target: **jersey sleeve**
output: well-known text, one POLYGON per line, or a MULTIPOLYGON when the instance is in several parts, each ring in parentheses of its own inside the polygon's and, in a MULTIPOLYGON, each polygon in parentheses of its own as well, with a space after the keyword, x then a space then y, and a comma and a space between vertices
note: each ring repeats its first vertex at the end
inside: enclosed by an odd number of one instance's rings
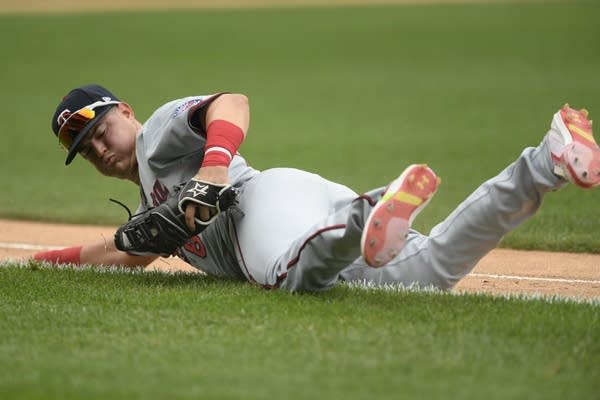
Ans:
POLYGON ((190 128, 204 137, 206 136, 206 128, 204 118, 205 115, 204 112, 206 109, 212 102, 225 93, 223 92, 212 95, 204 97, 201 102, 190 106, 188 110, 186 111, 186 115, 190 128))
POLYGON ((198 153, 203 153, 205 142, 204 124, 202 118, 204 109, 223 93, 219 93, 211 96, 194 96, 175 100, 165 104, 156 110, 144 124, 141 131, 144 157, 151 164, 159 168, 177 160, 198 153))

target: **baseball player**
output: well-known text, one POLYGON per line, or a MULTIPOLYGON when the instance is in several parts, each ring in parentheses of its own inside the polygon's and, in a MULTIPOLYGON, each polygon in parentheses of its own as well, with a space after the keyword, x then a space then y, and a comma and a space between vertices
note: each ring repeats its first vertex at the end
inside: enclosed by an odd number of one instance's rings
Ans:
POLYGON ((249 129, 249 108, 246 96, 226 93, 177 99, 162 105, 142 124, 136 119, 133 108, 99 85, 86 85, 70 91, 60 102, 52 118, 52 130, 67 151, 67 166, 78 153, 105 175, 128 180, 140 187, 141 201, 136 214, 144 216, 133 226, 126 224, 117 231, 114 243, 102 240, 80 246, 34 254, 34 259, 51 263, 145 266, 165 251, 140 251, 140 244, 172 242, 166 247, 194 267, 212 275, 244 279, 267 288, 279 288, 291 291, 317 291, 329 288, 339 280, 449 289, 468 273, 484 255, 496 246, 503 236, 534 215, 546 194, 571 182, 585 189, 600 185, 600 149, 594 139, 586 110, 577 111, 566 105, 553 116, 550 129, 538 146, 525 149, 514 162, 496 176, 485 182, 427 236, 410 229, 411 222, 429 201, 441 181, 430 168, 421 164, 411 165, 386 187, 380 187, 360 195, 349 188, 311 173, 291 168, 273 168, 261 172, 251 167, 237 151, 249 129), (176 206, 163 209, 174 197, 176 206))

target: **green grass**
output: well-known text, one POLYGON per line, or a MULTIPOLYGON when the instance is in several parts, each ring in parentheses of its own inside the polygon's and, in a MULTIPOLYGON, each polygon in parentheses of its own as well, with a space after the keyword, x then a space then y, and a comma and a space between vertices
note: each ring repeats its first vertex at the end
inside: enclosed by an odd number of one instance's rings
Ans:
MULTIPOLYGON (((427 162, 445 179, 437 197, 416 221, 416 228, 425 232, 451 212, 474 188, 515 159, 524 147, 538 144, 548 127, 551 116, 565 101, 600 113, 600 80, 596 79, 600 66, 600 3, 571 1, 562 3, 464 5, 133 13, 70 15, 0 16, 0 47, 4 53, 0 71, 0 128, 6 140, 0 151, 3 190, 0 199, 0 217, 91 223, 121 223, 125 218, 123 211, 106 200, 114 196, 136 207, 138 192, 129 183, 103 178, 79 158, 70 168, 63 167, 64 156, 50 130, 50 118, 60 98, 71 87, 94 81, 102 83, 133 105, 142 121, 160 104, 175 97, 226 90, 246 93, 252 102, 252 127, 241 150, 255 167, 292 166, 314 171, 361 191, 385 185, 412 162, 427 162)), ((598 191, 583 192, 571 187, 548 198, 540 214, 507 238, 503 245, 522 248, 600 252, 600 220, 594 211, 599 199, 598 191)))
POLYGON ((119 271, 101 273, 97 270, 49 269, 34 264, 24 267, 0 266, 0 394, 3 399, 99 399, 116 398, 139 399, 190 398, 231 399, 235 398, 338 399, 458 398, 467 399, 597 399, 600 370, 600 314, 598 305, 562 300, 527 299, 401 291, 369 290, 340 286, 326 293, 297 295, 262 290, 245 283, 219 280, 198 275, 173 275, 119 271))
MULTIPOLYGON (((112 196, 135 206, 138 193, 130 184, 100 177, 79 158, 68 168, 50 130, 50 118, 60 97, 71 87, 95 81, 105 85, 133 105, 142 121, 160 104, 175 97, 226 90, 246 93, 252 101, 252 129, 241 150, 255 167, 292 166, 315 171, 360 191, 387 184, 410 162, 427 162, 445 179, 435 199, 417 220, 417 229, 427 231, 485 179, 496 174, 526 146, 537 144, 547 129, 552 113, 566 101, 600 113, 600 3, 572 1, 559 3, 338 8, 14 16, 0 16, 0 129, 5 139, 0 151, 3 190, 0 195, 0 218, 117 224, 125 219, 123 211, 106 200, 112 196)), ((595 399, 600 391, 599 305, 554 299, 529 299, 338 287, 325 293, 297 295, 259 289, 249 284, 194 275, 40 268, 35 263, 26 267, 0 266, 0 399, 186 399, 280 398, 299 399, 431 398, 450 399, 595 399)), ((548 196, 539 214, 505 239, 503 246, 600 253, 599 191, 581 191, 571 187, 548 196)))

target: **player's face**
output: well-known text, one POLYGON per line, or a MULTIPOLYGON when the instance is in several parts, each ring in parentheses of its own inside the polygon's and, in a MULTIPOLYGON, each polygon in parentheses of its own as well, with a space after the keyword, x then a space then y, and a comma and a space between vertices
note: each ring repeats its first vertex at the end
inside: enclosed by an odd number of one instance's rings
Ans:
POLYGON ((108 176, 137 181, 137 162, 135 152, 135 140, 141 126, 134 116, 132 109, 125 102, 116 106, 99 121, 81 144, 79 152, 84 158, 92 163, 100 173, 108 176))

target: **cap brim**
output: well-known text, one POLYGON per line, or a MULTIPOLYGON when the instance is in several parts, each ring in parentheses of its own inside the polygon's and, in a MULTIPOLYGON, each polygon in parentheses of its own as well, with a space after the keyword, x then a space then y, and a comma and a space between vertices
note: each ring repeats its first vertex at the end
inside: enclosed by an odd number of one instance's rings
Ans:
POLYGON ((96 109, 96 114, 95 118, 88 123, 76 137, 73 142, 68 151, 67 157, 65 161, 65 165, 69 165, 78 153, 78 148, 80 144, 92 129, 100 120, 112 107, 113 105, 107 106, 96 109))

